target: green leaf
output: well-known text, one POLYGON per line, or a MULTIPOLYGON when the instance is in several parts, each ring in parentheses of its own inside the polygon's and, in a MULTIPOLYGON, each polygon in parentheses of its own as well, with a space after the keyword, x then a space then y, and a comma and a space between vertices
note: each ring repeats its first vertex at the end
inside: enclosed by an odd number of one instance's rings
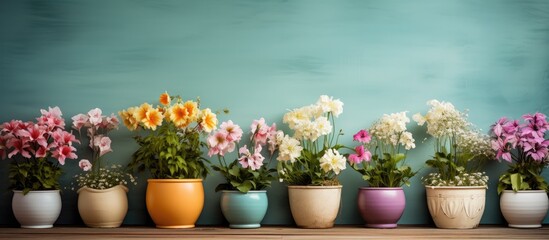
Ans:
POLYGON ((512 190, 516 192, 517 191, 521 190, 521 188, 523 184, 522 180, 522 176, 520 174, 516 173, 510 175, 510 181, 512 186, 512 190))

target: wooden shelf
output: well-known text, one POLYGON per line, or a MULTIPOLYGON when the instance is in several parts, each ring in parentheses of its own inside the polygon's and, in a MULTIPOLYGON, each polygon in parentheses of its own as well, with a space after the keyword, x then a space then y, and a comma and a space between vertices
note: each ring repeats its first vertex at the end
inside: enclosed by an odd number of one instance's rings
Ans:
POLYGON ((191 229, 159 229, 151 227, 126 226, 119 228, 97 228, 58 226, 48 229, 0 228, 0 239, 22 239, 29 238, 52 239, 159 239, 166 238, 217 239, 397 239, 462 239, 466 238, 479 239, 549 239, 549 225, 536 229, 519 229, 509 228, 497 225, 483 225, 475 229, 464 229, 460 230, 448 229, 440 229, 429 226, 401 225, 395 229, 375 229, 358 226, 348 226, 344 225, 328 229, 303 229, 287 226, 267 226, 257 229, 231 229, 224 227, 198 227, 191 229))

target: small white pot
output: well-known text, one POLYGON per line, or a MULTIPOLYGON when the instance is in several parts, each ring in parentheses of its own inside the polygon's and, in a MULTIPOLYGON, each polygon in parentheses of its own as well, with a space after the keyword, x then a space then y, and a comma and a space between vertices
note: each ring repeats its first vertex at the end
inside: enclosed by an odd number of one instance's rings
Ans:
POLYGON ((62 203, 59 190, 29 191, 25 196, 22 191, 14 190, 14 194, 12 200, 12 209, 16 219, 20 224, 22 228, 51 228, 59 216, 61 211, 62 203))
POLYGON ((501 195, 500 200, 500 208, 503 215, 508 224, 509 227, 518 228, 540 228, 549 208, 549 200, 547 194, 544 190, 527 190, 515 192, 511 190, 504 190, 501 195))

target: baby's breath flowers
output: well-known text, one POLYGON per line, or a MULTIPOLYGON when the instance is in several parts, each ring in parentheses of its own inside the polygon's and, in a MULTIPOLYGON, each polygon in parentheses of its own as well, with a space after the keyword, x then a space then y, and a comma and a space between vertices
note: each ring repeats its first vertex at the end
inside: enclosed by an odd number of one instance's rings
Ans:
POLYGON ((486 160, 492 158, 494 154, 491 150, 491 145, 489 136, 481 133, 467 120, 467 114, 455 109, 454 105, 448 102, 433 100, 427 101, 431 108, 424 116, 418 113, 412 117, 420 126, 427 123, 427 133, 435 138, 435 154, 432 159, 426 161, 427 165, 436 169, 437 173, 432 173, 422 178, 423 183, 428 186, 487 186, 488 178, 485 173, 480 171, 482 164, 486 160))
MULTIPOLYGON (((112 165, 107 168, 100 168, 98 173, 96 174, 93 172, 77 174, 74 177, 79 188, 83 187, 87 187, 95 189, 103 190, 119 185, 123 185, 127 186, 130 184, 137 185, 137 179, 131 174, 124 171, 121 165, 112 165)), ((73 185, 71 190, 75 190, 73 185)))

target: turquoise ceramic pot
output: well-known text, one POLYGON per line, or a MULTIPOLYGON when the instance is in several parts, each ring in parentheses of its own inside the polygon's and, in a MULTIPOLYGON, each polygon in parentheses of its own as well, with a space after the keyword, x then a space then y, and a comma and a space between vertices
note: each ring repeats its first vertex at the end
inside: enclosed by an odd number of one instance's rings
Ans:
POLYGON ((259 228, 262 221, 267 211, 268 206, 268 202, 266 190, 261 190, 259 191, 250 191, 247 193, 242 193, 238 191, 222 191, 222 194, 220 203, 222 212, 229 223, 229 228, 259 228))

